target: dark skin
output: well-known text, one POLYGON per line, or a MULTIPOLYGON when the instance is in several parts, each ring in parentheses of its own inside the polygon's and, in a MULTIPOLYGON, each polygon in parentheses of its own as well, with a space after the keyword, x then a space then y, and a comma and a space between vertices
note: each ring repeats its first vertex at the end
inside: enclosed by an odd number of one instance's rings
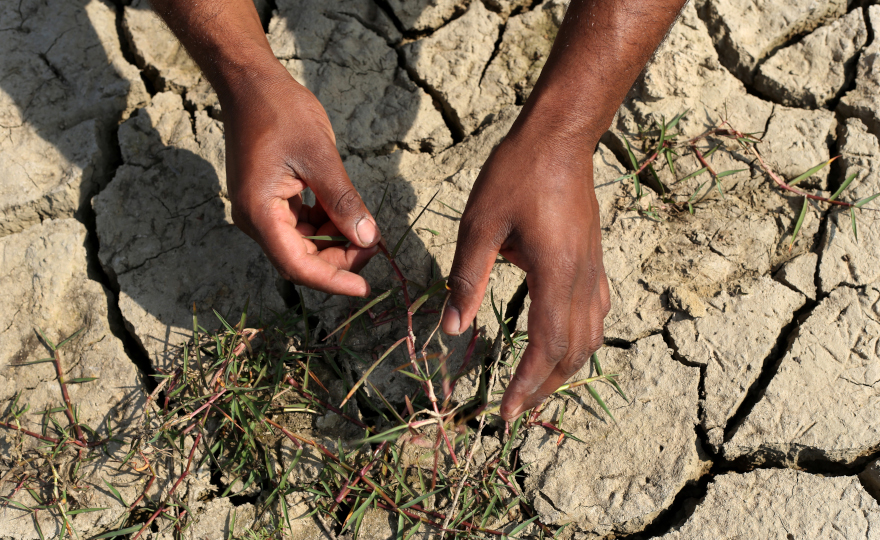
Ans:
MULTIPOLYGON (((593 189, 592 153, 627 92, 683 7, 684 0, 572 0, 539 80, 507 137, 491 154, 478 177, 462 217, 454 261, 448 282, 451 294, 441 327, 449 335, 459 335, 471 325, 486 291, 490 271, 499 253, 526 272, 532 303, 529 314, 530 343, 504 395, 500 414, 508 420, 539 404, 578 371, 603 342, 603 320, 610 308, 609 290, 603 265, 597 200, 593 189)), ((357 273, 377 251, 381 232, 345 172, 325 110, 312 93, 294 80, 274 57, 251 0, 152 0, 153 5, 191 54, 218 93, 224 116, 227 151, 227 180, 235 224, 258 242, 284 278, 324 292, 367 297, 371 286, 357 273), (351 241, 348 247, 309 241, 302 236, 342 234, 351 241), (308 187, 316 194, 316 206, 303 205, 301 192, 308 187)))

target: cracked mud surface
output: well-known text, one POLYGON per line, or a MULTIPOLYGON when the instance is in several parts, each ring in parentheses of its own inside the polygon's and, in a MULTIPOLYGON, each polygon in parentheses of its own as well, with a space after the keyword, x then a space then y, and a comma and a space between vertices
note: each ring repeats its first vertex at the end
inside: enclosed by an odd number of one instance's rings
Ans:
MULTIPOLYGON (((632 185, 612 182, 628 169, 623 141, 653 118, 691 111, 681 125, 685 135, 695 136, 724 116, 739 130, 763 135, 761 151, 787 179, 838 153, 842 158, 810 180, 814 188, 832 193, 849 174, 857 174, 847 193, 854 201, 880 191, 880 41, 880 5, 832 0, 810 2, 699 0, 690 4, 629 95, 594 157, 606 267, 612 291, 612 310, 605 322, 604 366, 619 373, 631 402, 608 400, 618 423, 604 421, 584 391, 551 400, 543 414, 546 421, 567 410, 562 427, 586 442, 562 441, 537 427, 517 442, 525 468, 522 486, 546 524, 567 524, 565 538, 702 538, 707 537, 878 538, 880 437, 880 221, 875 210, 860 212, 856 239, 848 213, 812 208, 792 249, 787 246, 802 202, 777 192, 749 155, 733 149, 710 157, 718 170, 745 169, 725 183, 725 197, 710 195, 695 214, 677 213, 658 223, 632 209, 632 185)), ((54 341, 85 327, 64 359, 69 378, 101 375, 101 380, 74 388, 82 417, 123 430, 138 423, 146 384, 137 367, 161 369, 189 336, 194 302, 202 324, 213 324, 213 310, 232 315, 250 300, 251 314, 284 310, 291 296, 257 246, 232 225, 225 183, 223 124, 216 96, 177 42, 143 2, 0 0, 0 110, 0 306, 0 401, 4 409, 18 391, 28 396, 35 411, 58 400, 52 365, 15 366, 47 355, 34 329, 43 328, 54 341)), ((504 136, 539 75, 566 7, 561 0, 278 1, 266 14, 267 33, 275 54, 293 76, 316 94, 329 112, 346 169, 371 210, 387 197, 379 221, 387 238, 397 239, 436 193, 436 200, 404 243, 398 258, 413 281, 423 283, 450 270, 460 211, 486 157, 504 136)), ((218 497, 208 470, 195 472, 184 492, 198 518, 189 535, 196 539, 236 513, 238 525, 258 518, 247 498, 218 497)), ((350 311, 349 299, 298 291, 323 328, 334 328, 350 311)), ((508 264, 497 264, 490 280, 497 301, 509 304, 523 284, 524 273, 508 264)), ((119 507, 100 487, 115 454, 94 465, 81 505, 119 507)), ((10 510, 0 513, 0 540, 36 538, 31 521, 10 510)), ((385 395, 400 401, 412 382, 381 367, 374 378, 385 395)), ((363 272, 377 290, 394 285, 389 267, 376 259, 363 272)), ((115 518, 113 513, 77 515, 80 530, 98 535, 115 518)), ((352 340, 351 347, 365 351, 400 331, 398 325, 352 340)), ((1 431, 0 477, 22 442, 1 431)), ((378 511, 364 520, 374 538, 393 535, 378 511)), ((477 319, 493 338, 499 326, 487 299, 477 319)), ((112 479, 130 500, 138 493, 135 474, 112 479)), ((304 519, 297 534, 304 539, 324 536, 318 524, 304 519)), ((329 415, 320 424, 330 446, 342 430, 329 415)), ((684 154, 674 164, 682 177, 701 166, 684 154)), ((440 346, 460 356, 468 340, 443 338, 440 346)), ((291 474, 307 481, 316 462, 306 460, 291 474)), ((291 450, 280 445, 273 457, 286 469, 291 450)), ((465 378, 456 392, 476 392, 477 381, 465 378)), ((292 514, 309 512, 305 500, 291 500, 292 514)), ((527 296, 516 327, 528 327, 527 296)), ((160 497, 170 486, 159 484, 149 496, 160 497)), ((46 537, 59 532, 46 520, 46 537)))

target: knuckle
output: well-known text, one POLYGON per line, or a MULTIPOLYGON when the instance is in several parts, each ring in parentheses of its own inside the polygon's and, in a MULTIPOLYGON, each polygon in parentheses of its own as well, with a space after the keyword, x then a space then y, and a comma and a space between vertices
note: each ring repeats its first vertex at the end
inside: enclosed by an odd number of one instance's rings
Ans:
POLYGON ((544 347, 545 353, 549 362, 555 365, 562 361, 568 353, 569 347, 569 341, 567 337, 562 334, 554 334, 549 337, 546 342, 544 347))
POLYGON ((594 352, 598 351, 602 347, 604 343, 604 335, 603 330, 601 326, 599 326, 598 329, 591 332, 589 337, 587 343, 588 350, 590 355, 594 352))
POLYGON ((359 194, 353 186, 349 185, 344 188, 334 196, 335 201, 333 204, 334 211, 338 214, 348 216, 355 214, 360 210, 361 203, 359 194))
POLYGON ((477 280, 468 270, 459 269, 452 272, 447 281, 447 285, 452 293, 452 294, 462 296, 469 296, 475 292, 477 280))
POLYGON ((574 375, 583 367, 590 355, 588 354, 586 350, 578 350, 569 356, 566 362, 561 367, 563 376, 567 379, 574 375))

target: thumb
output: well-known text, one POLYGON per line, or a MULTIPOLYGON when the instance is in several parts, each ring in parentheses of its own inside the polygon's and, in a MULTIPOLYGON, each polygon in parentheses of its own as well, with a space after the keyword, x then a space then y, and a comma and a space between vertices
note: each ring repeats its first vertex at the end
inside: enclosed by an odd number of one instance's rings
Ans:
POLYGON ((499 246, 491 239, 470 227, 465 227, 464 221, 459 232, 455 256, 447 285, 450 290, 450 297, 445 310, 442 322, 443 331, 449 335, 458 335, 464 332, 471 324, 478 311, 486 291, 491 271, 499 251, 499 246))
POLYGON ((319 169, 320 179, 308 184, 331 221, 342 234, 356 245, 365 248, 377 244, 381 236, 377 224, 350 180, 337 153, 334 158, 330 158, 330 165, 319 169))

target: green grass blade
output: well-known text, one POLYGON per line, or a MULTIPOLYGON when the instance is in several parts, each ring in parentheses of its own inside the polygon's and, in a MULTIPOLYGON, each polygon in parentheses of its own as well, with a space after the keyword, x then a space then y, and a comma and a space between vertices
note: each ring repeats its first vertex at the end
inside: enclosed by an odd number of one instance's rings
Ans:
POLYGON ((879 196, 880 196, 880 192, 870 196, 862 199, 856 202, 853 206, 857 208, 860 208, 866 204, 870 202, 879 196))
POLYGON ((115 497, 123 506, 127 508, 129 506, 115 487, 111 484, 105 480, 102 480, 105 484, 110 490, 115 497))
POLYGON ((402 234, 391 253, 392 260, 396 255, 402 245, 403 242, 409 233, 425 212, 439 193, 440 189, 438 190, 424 207, 416 218, 408 227, 404 233, 402 234))
POLYGON ((539 515, 536 515, 514 528, 507 536, 514 536, 520 532, 524 529, 529 525, 538 519, 539 515))
POLYGON ((689 109, 687 109, 681 113, 677 115, 665 126, 666 130, 671 130, 676 127, 679 122, 689 111, 689 109))
POLYGON ((589 384, 585 384, 586 388, 594 399, 612 420, 616 422, 616 420, 610 410, 594 388, 589 384))
POLYGON ((444 486, 428 493, 423 494, 416 498, 398 507, 400 509, 405 509, 409 507, 419 503, 425 499, 443 491, 448 488, 444 486))
POLYGON ((848 187, 853 180, 854 180, 858 173, 856 172, 848 176, 841 185, 839 189, 828 199, 831 200, 836 200, 838 196, 842 194, 844 190, 848 187))
POLYGON ((630 172, 620 176, 611 181, 610 183, 615 183, 631 178, 635 173, 630 172))
POLYGON ((724 193, 722 189, 722 185, 720 179, 719 179, 716 174, 715 180, 715 184, 718 192, 721 197, 724 198, 724 193))
POLYGON ((631 149, 630 143, 626 137, 622 135, 623 140, 624 140, 628 155, 630 159, 634 171, 638 171, 639 167, 638 162, 634 154, 631 149))
POLYGON ((106 538, 112 538, 128 534, 134 533, 140 530, 143 526, 143 524, 140 524, 129 527, 106 533, 97 536, 91 537, 95 540, 98 540, 106 538))
POLYGON ((440 280, 427 289, 426 291, 413 302, 409 308, 409 312, 413 314, 432 296, 446 287, 446 280, 440 280))
POLYGON ((707 182, 704 181, 704 182, 700 184, 688 200, 689 203, 693 201, 696 197, 700 191, 707 182))
POLYGON ((15 363, 11 365, 15 367, 20 367, 38 364, 43 363, 54 362, 54 358, 43 358, 45 359, 40 359, 35 361, 20 363, 15 363))
POLYGON ((403 342, 408 338, 404 337, 397 341, 378 358, 366 371, 362 377, 354 384, 340 404, 339 407, 344 406, 351 397, 366 380, 368 376, 372 373, 385 358, 403 342))
POLYGON ((675 178, 676 174, 675 168, 672 159, 672 153, 669 149, 665 152, 665 156, 668 166, 673 177, 673 179, 675 178))
MULTIPOLYGON (((494 300, 494 288, 490 290, 490 302, 497 320, 499 323, 506 341, 507 341, 511 348, 514 346, 513 340, 508 327, 503 319, 503 317, 500 312, 500 308, 496 308, 494 300)), ((499 306, 503 307, 503 305, 499 303, 499 306)))
POLYGON ((408 425, 401 425, 364 439, 359 442, 359 444, 366 444, 395 439, 401 435, 401 431, 408 429, 408 425))
POLYGON ((98 379, 98 377, 84 377, 80 378, 74 378, 66 381, 68 384, 85 383, 93 381, 98 379))
POLYGON ((613 375, 605 376, 605 381, 610 383, 615 389, 622 398, 629 404, 629 399, 624 392, 615 379, 613 375))
POLYGON ((721 144, 718 144, 712 148, 707 152, 705 153, 703 157, 706 158, 710 157, 713 154, 721 147, 721 144))
POLYGON ((379 492, 373 491, 361 506, 360 506, 353 512, 349 515, 344 526, 343 525, 342 531, 345 531, 351 524, 355 522, 359 523, 359 518, 369 507, 378 495, 379 492))
POLYGON ((85 327, 78 330, 55 346, 55 349, 59 349, 76 337, 85 330, 85 327))
POLYGON ((683 182, 701 174, 706 173, 708 168, 704 167, 694 172, 687 175, 681 179, 676 182, 676 183, 683 182))
POLYGON ((808 202, 808 198, 804 196, 803 206, 795 226, 791 241, 789 246, 789 250, 791 250, 798 234, 804 221, 807 211, 809 203, 808 202))
POLYGON ((386 185, 385 190, 384 190, 382 198, 378 207, 376 211, 373 215, 374 219, 378 219, 379 214, 381 211, 384 205, 390 184, 391 183, 387 184, 386 185))
POLYGON ((320 235, 318 236, 303 236, 304 239, 320 241, 346 242, 350 241, 344 236, 334 236, 320 235))
POLYGON ((660 137, 658 143, 658 147, 657 151, 662 150, 664 141, 665 141, 666 129, 665 119, 661 118, 660 131, 660 137))
POLYGON ((86 513, 96 512, 99 511, 106 510, 109 508, 83 508, 69 511, 65 511, 66 514, 70 516, 79 515, 77 514, 86 513))
POLYGON ((595 368, 598 375, 604 375, 604 373, 601 366, 599 361, 597 352, 594 352, 591 357, 591 360, 595 368))
POLYGON ((422 523, 422 521, 416 521, 415 524, 410 530, 404 538, 403 540, 409 540, 412 536, 418 532, 422 523))
POLYGON ((736 170, 730 170, 721 172, 716 175, 717 178, 722 178, 736 173, 741 172, 748 170, 749 169, 740 169, 736 170))
POLYGON ((390 296, 392 293, 396 291, 401 287, 397 286, 378 296, 342 323, 332 332, 323 339, 325 341, 338 332, 352 321, 383 300, 390 296))
POLYGON ((411 378, 421 383, 423 383, 427 380, 425 378, 411 372, 405 369, 402 369, 396 372, 400 374, 411 378))
POLYGON ((850 207, 850 213, 853 231, 855 239, 858 240, 857 228, 855 212, 854 213, 854 208, 850 207))
MULTIPOLYGON (((235 331, 232 327, 219 312, 212 308, 212 310, 215 315, 229 332, 235 333, 235 331)), ((220 349, 220 347, 217 348, 220 349)))
POLYGON ((459 215, 462 215, 462 211, 458 210, 459 209, 454 208, 447 204, 442 201, 438 201, 440 204, 451 210, 459 215))
POLYGON ((811 176, 831 163, 839 156, 836 156, 832 158, 815 166, 808 170, 789 182, 789 186, 793 186, 805 179, 811 176))
POLYGON ((47 338, 47 337, 42 329, 38 327, 36 329, 39 335, 42 339, 49 347, 53 352, 57 349, 57 348, 53 342, 47 338))

